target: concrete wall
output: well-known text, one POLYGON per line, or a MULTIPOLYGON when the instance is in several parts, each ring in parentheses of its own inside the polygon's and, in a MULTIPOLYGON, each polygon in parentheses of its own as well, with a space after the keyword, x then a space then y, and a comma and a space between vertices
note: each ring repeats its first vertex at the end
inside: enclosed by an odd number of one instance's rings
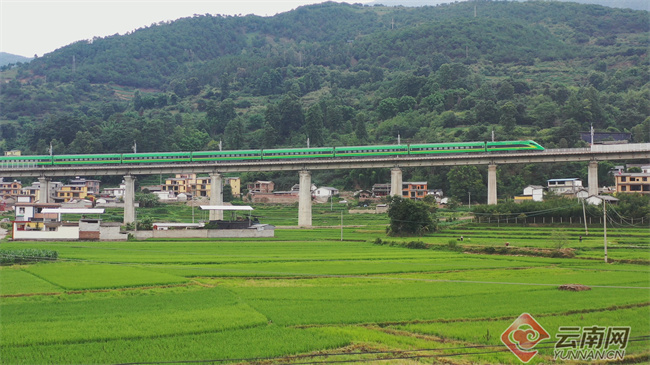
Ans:
POLYGON ((282 195, 278 194, 268 193, 256 193, 252 195, 249 198, 252 203, 260 203, 283 204, 293 204, 299 202, 299 196, 297 195, 282 194, 282 195))
POLYGON ((165 230, 143 231, 129 231, 136 239, 141 240, 152 238, 246 238, 269 237, 274 237, 274 229, 259 230, 255 229, 230 230, 218 230, 196 229, 190 230, 165 230))
POLYGON ((104 241, 105 240, 119 240, 123 241, 128 239, 128 233, 120 233, 120 228, 121 228, 119 224, 115 225, 105 225, 103 224, 100 228, 100 240, 104 241))
POLYGON ((59 226, 57 231, 20 231, 16 229, 16 225, 14 225, 13 239, 16 240, 79 240, 79 226, 59 226))

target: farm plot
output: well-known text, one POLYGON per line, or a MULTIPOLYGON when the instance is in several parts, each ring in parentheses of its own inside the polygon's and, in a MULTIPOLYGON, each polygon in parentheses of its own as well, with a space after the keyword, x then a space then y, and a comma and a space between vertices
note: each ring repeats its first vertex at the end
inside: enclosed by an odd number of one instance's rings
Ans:
MULTIPOLYGON (((1 243, 3 248, 30 247, 58 251, 60 261, 0 268, 2 284, 0 355, 5 363, 117 363, 175 361, 211 361, 217 363, 290 363, 373 360, 392 356, 398 362, 407 357, 418 364, 418 356, 445 356, 458 363, 519 363, 500 342, 499 336, 523 311, 531 314, 553 335, 559 326, 607 325, 631 326, 634 336, 650 336, 650 266, 627 263, 604 264, 601 260, 470 254, 439 249, 408 249, 400 246, 374 245, 370 227, 357 227, 344 231, 359 240, 341 242, 325 238, 341 233, 336 229, 282 230, 274 240, 154 241, 115 243, 1 243), (588 284, 592 290, 580 292, 558 291, 558 284, 588 284)), ((643 362, 650 354, 647 340, 630 343, 627 360, 643 362)), ((442 237, 433 234, 420 240, 443 247, 458 232, 442 237)), ((532 363, 554 361, 546 348, 532 363)), ((510 235, 524 237, 525 231, 514 230, 510 235)), ((548 238, 552 230, 535 229, 548 238)), ((467 234, 473 242, 478 232, 467 234)))

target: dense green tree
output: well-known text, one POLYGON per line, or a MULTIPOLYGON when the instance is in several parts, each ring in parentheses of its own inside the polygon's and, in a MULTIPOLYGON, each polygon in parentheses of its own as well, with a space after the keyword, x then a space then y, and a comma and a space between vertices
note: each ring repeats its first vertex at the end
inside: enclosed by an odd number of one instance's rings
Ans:
POLYGON ((229 184, 225 184, 223 187, 223 192, 222 190, 223 197, 223 201, 226 202, 231 202, 234 198, 232 190, 232 188, 229 184))
POLYGON ((322 110, 320 104, 315 104, 307 110, 306 117, 306 132, 307 136, 310 140, 310 144, 314 146, 322 146, 324 141, 323 134, 324 131, 323 118, 324 120, 322 110))
POLYGON ((496 95, 499 100, 509 100, 513 98, 515 92, 515 88, 514 87, 511 83, 507 82, 503 82, 500 86, 498 91, 496 95))
POLYGON ((389 199, 389 206, 388 215, 390 220, 390 224, 388 230, 388 235, 395 236, 422 235, 426 233, 435 231, 437 227, 435 223, 435 214, 430 213, 430 206, 422 202, 418 202, 397 196, 391 196, 389 199))
POLYGON ((67 152, 74 154, 90 154, 95 153, 102 152, 102 145, 101 141, 88 131, 80 131, 76 133, 75 138, 68 147, 67 152))
POLYGON ((379 102, 378 111, 380 119, 385 120, 394 117, 400 111, 398 106, 399 100, 391 97, 392 98, 385 98, 379 102))
POLYGON ((476 166, 455 166, 447 174, 447 179, 449 182, 449 190, 448 195, 457 199, 463 202, 467 202, 469 198, 470 193, 473 201, 484 201, 486 194, 486 184, 484 184, 483 179, 476 166))
POLYGON ((356 118, 355 119, 355 135, 359 141, 364 142, 366 142, 369 136, 368 135, 366 124, 368 119, 366 114, 361 112, 361 113, 357 114, 356 118))
POLYGON ((135 194, 135 201, 139 203, 139 207, 143 207, 148 208, 159 206, 161 204, 157 195, 152 193, 139 193, 139 192, 135 194))
POLYGON ((516 107, 514 103, 510 101, 508 101, 500 107, 499 114, 500 112, 499 123, 503 128, 506 133, 510 134, 514 128, 516 124, 516 119, 517 111, 516 107))
POLYGON ((302 127, 304 123, 304 115, 302 106, 296 95, 290 93, 285 95, 278 105, 277 109, 278 109, 280 119, 278 120, 279 124, 274 125, 274 128, 283 136, 287 137, 302 127))
POLYGON ((239 117, 234 119, 229 122, 225 129, 224 135, 225 149, 234 150, 242 149, 244 145, 244 137, 243 139, 244 131, 242 119, 239 117))

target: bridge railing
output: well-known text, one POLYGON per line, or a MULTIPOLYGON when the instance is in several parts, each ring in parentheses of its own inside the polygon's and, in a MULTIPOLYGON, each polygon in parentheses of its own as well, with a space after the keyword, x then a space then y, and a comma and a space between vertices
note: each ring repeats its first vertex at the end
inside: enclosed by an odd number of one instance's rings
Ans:
POLYGON ((37 166, 36 162, 22 162, 7 161, 3 162, 0 162, 0 168, 30 168, 37 167, 37 166))
POLYGON ((591 152, 627 152, 646 151, 650 151, 650 143, 636 143, 632 144, 622 144, 600 145, 591 145, 591 152))

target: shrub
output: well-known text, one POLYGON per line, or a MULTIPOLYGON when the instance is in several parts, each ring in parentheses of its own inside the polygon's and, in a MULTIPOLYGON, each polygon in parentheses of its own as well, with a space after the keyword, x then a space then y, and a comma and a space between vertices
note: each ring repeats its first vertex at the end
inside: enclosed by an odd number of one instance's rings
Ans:
POLYGON ((427 249, 428 247, 428 245, 421 241, 409 241, 411 242, 404 243, 403 246, 410 249, 427 249))
POLYGON ((449 249, 455 251, 459 250, 460 248, 456 240, 452 239, 451 238, 448 242, 447 247, 449 249))
POLYGON ((19 264, 24 263, 44 261, 55 261, 58 257, 57 251, 34 249, 8 250, 2 249, 0 252, 0 264, 3 265, 19 264))

